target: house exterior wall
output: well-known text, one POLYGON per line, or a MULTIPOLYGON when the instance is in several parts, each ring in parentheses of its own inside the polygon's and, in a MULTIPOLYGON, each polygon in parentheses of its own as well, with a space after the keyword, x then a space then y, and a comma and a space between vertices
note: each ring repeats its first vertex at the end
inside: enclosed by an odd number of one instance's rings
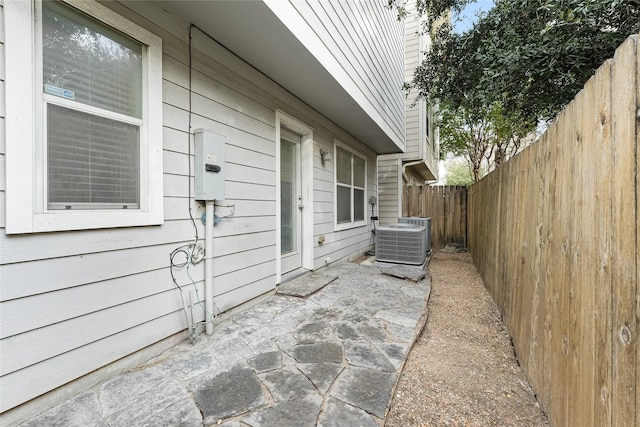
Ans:
MULTIPOLYGON (((413 88, 405 99, 406 117, 406 152, 400 156, 404 161, 423 160, 432 178, 437 180, 439 152, 437 130, 433 125, 433 110, 427 106, 424 100, 416 101, 417 91, 413 88)), ((422 33, 421 20, 414 12, 405 19, 405 60, 404 77, 407 82, 411 81, 415 70, 422 60, 430 44, 429 35, 422 33)), ((416 4, 415 0, 407 2, 407 10, 415 11, 416 4)))
MULTIPOLYGON (((406 97, 404 106, 406 113, 405 119, 406 149, 404 153, 382 155, 377 158, 381 169, 378 198, 380 202, 379 209, 380 224, 396 223, 402 208, 402 192, 403 184, 423 184, 428 180, 438 179, 438 161, 439 155, 438 132, 437 128, 433 126, 433 110, 429 108, 423 100, 416 100, 417 91, 413 88, 406 97), (404 182, 405 176, 410 182, 404 182)), ((414 71, 423 58, 429 44, 427 35, 422 33, 420 17, 415 13, 416 7, 416 0, 409 0, 406 5, 409 14, 404 20, 404 39, 405 43, 404 70, 404 78, 407 83, 412 80, 414 71)))
POLYGON ((379 224, 383 226, 397 222, 401 205, 402 174, 401 167, 401 160, 394 158, 388 158, 388 156, 379 156, 378 161, 378 210, 379 224))
MULTIPOLYGON (((432 125, 430 133, 429 141, 427 144, 425 152, 425 163, 432 176, 433 180, 439 180, 439 163, 440 157, 439 134, 439 128, 432 125)), ((430 120, 433 125, 434 117, 433 119, 434 114, 433 109, 430 115, 430 120)))
POLYGON ((5 31, 4 26, 4 1, 0 0, 0 227, 4 228, 5 224, 4 204, 5 206, 5 176, 4 172, 5 164, 5 97, 5 74, 4 35, 5 31))
POLYGON ((304 41, 311 51, 320 61, 354 97, 358 102, 392 138, 400 147, 404 147, 404 101, 396 95, 404 80, 402 69, 404 48, 402 42, 403 26, 385 6, 384 2, 374 1, 316 1, 273 0, 265 2, 285 24, 296 22, 288 27, 299 39, 304 41))
MULTIPOLYGON (((160 226, 135 227, 9 235, 5 233, 4 179, 0 178, 0 247, 1 396, 0 412, 4 412, 120 359, 183 331, 186 327, 180 296, 172 281, 169 269, 169 253, 194 239, 194 227, 188 213, 191 206, 200 238, 205 234, 200 220, 201 206, 189 198, 189 163, 194 152, 193 138, 189 138, 189 74, 188 25, 149 2, 105 3, 106 7, 162 38, 163 157, 164 221, 160 226)), ((214 227, 213 282, 216 307, 223 312, 276 288, 276 198, 276 111, 283 111, 313 129, 313 263, 314 269, 371 247, 373 243, 370 221, 364 226, 334 232, 334 162, 322 163, 319 154, 321 147, 332 151, 336 138, 367 158, 367 197, 377 194, 376 154, 344 131, 218 44, 194 32, 193 41, 191 128, 208 128, 226 136, 226 206, 234 205, 233 214, 214 227), (324 244, 317 243, 320 236, 325 236, 324 244)), ((174 272, 180 285, 198 289, 200 300, 204 299, 204 264, 189 267, 193 285, 184 270, 174 272)), ((0 132, 0 177, 5 175, 4 132, 0 132)), ((0 127, 4 122, 4 96, 0 96, 0 127)), ((4 40, 0 38, 0 57, 4 63, 4 40)), ((221 216, 230 213, 230 207, 215 211, 221 216)), ((0 73, 0 90, 4 89, 4 75, 0 73)))
MULTIPOLYGON (((405 100, 406 120, 406 150, 402 157, 408 159, 419 159, 423 158, 425 147, 424 135, 421 128, 423 121, 421 114, 425 110, 421 107, 422 101, 416 104, 416 90, 411 90, 405 100)), ((420 42, 421 38, 419 33, 420 29, 420 19, 414 14, 410 14, 405 20, 405 28, 404 32, 405 42, 404 75, 405 82, 409 82, 412 80, 414 71, 422 59, 420 42)), ((410 0, 406 6, 408 11, 415 11, 415 0, 410 0)))

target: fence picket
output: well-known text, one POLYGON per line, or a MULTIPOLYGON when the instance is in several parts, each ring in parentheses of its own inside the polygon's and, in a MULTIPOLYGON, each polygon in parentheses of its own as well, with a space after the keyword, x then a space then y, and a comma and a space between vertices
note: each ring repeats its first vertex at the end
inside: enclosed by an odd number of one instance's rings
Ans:
POLYGON ((640 347, 637 342, 640 331, 640 250, 640 214, 639 149, 640 62, 638 58, 637 36, 631 36, 617 51, 613 59, 604 64, 537 142, 468 189, 469 244, 474 260, 488 290, 498 305, 514 342, 517 354, 553 426, 640 426, 640 347))
POLYGON ((448 243, 458 243, 466 247, 467 241, 467 189, 463 186, 408 186, 403 189, 403 216, 431 217, 432 243, 433 248, 442 248, 448 243))

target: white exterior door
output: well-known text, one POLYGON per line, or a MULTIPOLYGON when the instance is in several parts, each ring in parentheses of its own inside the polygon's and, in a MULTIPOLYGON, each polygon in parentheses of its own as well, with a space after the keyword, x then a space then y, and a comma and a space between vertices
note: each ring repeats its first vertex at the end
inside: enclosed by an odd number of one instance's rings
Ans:
POLYGON ((305 207, 303 201, 301 180, 301 136, 285 128, 281 128, 280 136, 280 241, 281 270, 283 274, 302 267, 302 211, 305 207))

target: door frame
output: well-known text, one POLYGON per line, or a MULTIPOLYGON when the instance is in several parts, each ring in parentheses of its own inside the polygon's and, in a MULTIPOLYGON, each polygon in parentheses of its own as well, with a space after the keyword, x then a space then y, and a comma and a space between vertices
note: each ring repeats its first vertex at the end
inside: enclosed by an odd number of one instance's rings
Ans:
POLYGON ((275 128, 276 132, 276 232, 276 284, 281 283, 282 274, 281 253, 281 226, 280 221, 281 215, 280 194, 281 190, 280 177, 280 127, 285 127, 294 132, 301 135, 300 148, 300 184, 303 208, 301 215, 301 231, 299 241, 302 258, 301 268, 313 271, 313 129, 307 125, 280 110, 276 110, 275 128))

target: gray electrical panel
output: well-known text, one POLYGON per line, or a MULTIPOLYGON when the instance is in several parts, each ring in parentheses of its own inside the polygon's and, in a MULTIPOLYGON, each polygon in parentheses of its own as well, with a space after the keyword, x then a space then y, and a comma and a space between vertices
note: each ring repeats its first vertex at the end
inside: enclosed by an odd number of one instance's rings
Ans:
POLYGON ((211 200, 225 200, 225 136, 209 130, 201 129, 196 129, 194 133, 195 157, 195 199, 204 201, 211 200))

